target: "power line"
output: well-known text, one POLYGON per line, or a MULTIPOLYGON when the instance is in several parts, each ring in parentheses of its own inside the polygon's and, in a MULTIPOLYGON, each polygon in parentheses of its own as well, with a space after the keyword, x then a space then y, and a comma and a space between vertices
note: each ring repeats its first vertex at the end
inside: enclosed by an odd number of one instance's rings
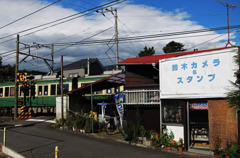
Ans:
MULTIPOLYGON (((66 16, 66 17, 55 20, 54 21, 43 24, 27 29, 20 31, 16 33, 11 34, 3 37, 0 37, 0 39, 4 39, 12 36, 18 34, 26 32, 40 27, 54 23, 57 24, 52 25, 36 31, 35 32, 31 32, 30 34, 40 31, 41 31, 48 28, 64 23, 75 19, 91 13, 94 12, 100 8, 105 7, 103 8, 108 7, 109 7, 123 2, 127 0, 114 0, 114 1, 100 5, 96 7, 80 12, 79 12, 75 14, 69 15, 71 16, 66 16), (78 14, 83 14, 83 15, 78 16, 77 15, 80 15, 78 14), (62 21, 63 20, 64 20, 66 21, 62 21), (60 23, 58 23, 55 22, 58 22, 60 23), (85 12, 89 12, 87 13, 85 12), (84 13, 86 14, 84 14, 82 13, 84 13), (76 16, 77 16, 76 18, 75 16, 76 16), (64 19, 68 19, 66 20, 64 19), (61 22, 59 22, 59 21, 61 21, 61 22), (70 18, 72 19, 69 19, 70 18)), ((28 33, 27 35, 29 35, 28 33)))
POLYGON ((58 2, 62 0, 57 0, 57 1, 48 5, 33 12, 18 19, 13 21, 14 22, 11 22, 1 27, 0 28, 1 29, 6 27, 14 23, 23 19, 36 13, 40 11, 53 5, 54 4, 58 3, 58 2))
MULTIPOLYGON (((167 33, 159 34, 145 35, 139 36, 125 37, 117 39, 121 42, 128 41, 133 41, 143 39, 159 38, 161 37, 174 36, 190 34, 199 33, 214 31, 216 31, 228 29, 228 26, 224 27, 219 27, 203 29, 195 30, 185 31, 177 32, 167 33)), ((73 42, 59 43, 54 43, 55 46, 60 46, 75 45, 92 44, 105 43, 109 41, 111 39, 99 39, 101 40, 84 41, 73 42)), ((229 26, 230 29, 239 28, 240 28, 240 25, 235 25, 233 26, 229 26)), ((52 45, 50 44, 44 44, 42 45, 48 46, 52 45)))

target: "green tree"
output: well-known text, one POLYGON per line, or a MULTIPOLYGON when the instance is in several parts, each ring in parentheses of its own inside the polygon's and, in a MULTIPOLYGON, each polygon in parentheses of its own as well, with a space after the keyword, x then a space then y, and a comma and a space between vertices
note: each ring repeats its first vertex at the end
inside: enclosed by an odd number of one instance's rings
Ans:
POLYGON ((181 52, 187 50, 183 48, 184 46, 184 44, 178 42, 172 41, 168 43, 168 45, 167 43, 165 47, 163 47, 163 51, 166 53, 181 52))
MULTIPOLYGON (((237 78, 236 82, 231 82, 232 84, 235 88, 235 89, 228 92, 227 95, 226 99, 230 105, 229 106, 229 107, 234 108, 237 110, 240 110, 240 70, 238 70, 235 74, 237 78)), ((240 52, 238 52, 238 53, 235 57, 235 61, 238 65, 239 67, 240 65, 240 52)))
POLYGON ((143 51, 141 51, 138 53, 138 57, 147 56, 153 56, 151 55, 155 54, 155 52, 154 47, 149 48, 151 47, 148 48, 145 46, 143 51))
POLYGON ((15 65, 11 66, 10 64, 6 65, 2 65, 2 59, 0 56, 0 80, 1 82, 10 81, 14 81, 15 77, 15 65))

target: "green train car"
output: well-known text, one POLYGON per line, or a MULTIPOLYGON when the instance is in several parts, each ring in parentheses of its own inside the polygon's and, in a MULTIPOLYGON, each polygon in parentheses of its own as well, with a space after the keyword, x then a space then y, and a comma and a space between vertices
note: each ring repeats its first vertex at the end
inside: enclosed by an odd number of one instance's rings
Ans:
MULTIPOLYGON (((26 98, 26 106, 29 107, 34 108, 34 111, 38 112, 38 108, 42 110, 41 111, 45 109, 45 110, 49 111, 49 110, 54 113, 56 105, 56 97, 59 97, 61 94, 61 88, 60 79, 58 78, 55 78, 51 79, 34 79, 35 85, 35 98, 28 96, 26 98)), ((0 116, 4 113, 12 113, 12 108, 14 107, 15 101, 15 87, 13 82, 11 83, 0 83, 0 116)), ((105 78, 109 76, 105 76, 98 75, 100 76, 91 76, 85 78, 69 79, 64 79, 63 82, 63 86, 64 94, 65 94, 69 91, 73 90, 73 87, 78 88, 94 82, 105 78)), ((109 89, 101 91, 95 92, 95 95, 110 95, 114 93, 114 89, 109 89)), ((20 101, 22 98, 20 92, 20 86, 22 85, 19 85, 18 98, 20 101)), ((23 105, 19 104, 18 104, 19 109, 23 105)), ((32 81, 28 81, 29 83, 32 81)), ((31 92, 28 93, 31 94, 31 92)))

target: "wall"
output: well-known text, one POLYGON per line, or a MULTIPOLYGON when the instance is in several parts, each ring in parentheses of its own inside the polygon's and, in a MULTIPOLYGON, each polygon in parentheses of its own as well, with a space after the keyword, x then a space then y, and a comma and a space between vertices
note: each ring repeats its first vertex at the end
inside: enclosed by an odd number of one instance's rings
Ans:
POLYGON ((155 87, 159 88, 159 86, 158 71, 154 69, 152 65, 129 65, 131 66, 126 66, 126 75, 125 88, 133 88, 138 89, 136 88, 151 87, 155 87))
POLYGON ((225 149, 227 142, 227 140, 235 142, 237 142, 238 138, 237 131, 237 122, 236 111, 232 110, 233 109, 228 108, 228 105, 226 101, 222 99, 210 99, 211 100, 208 100, 209 111, 208 109, 209 117, 209 125, 210 145, 210 149, 213 150, 214 148, 214 141, 216 137, 220 137, 222 140, 222 145, 225 149))
MULTIPOLYGON (((56 97, 56 120, 60 120, 62 117, 62 112, 61 108, 62 110, 61 103, 61 97, 56 97)), ((63 112, 63 116, 65 120, 66 119, 68 115, 69 105, 69 97, 64 96, 63 99, 63 110, 64 108, 63 112)))
MULTIPOLYGON (((147 106, 143 106, 145 107, 140 107, 140 111, 141 111, 144 124, 145 129, 148 130, 154 130, 158 132, 160 131, 160 113, 159 106, 153 107, 147 106)), ((136 126, 137 123, 136 112, 136 107, 134 106, 126 106, 126 120, 129 121, 133 122, 136 126)))

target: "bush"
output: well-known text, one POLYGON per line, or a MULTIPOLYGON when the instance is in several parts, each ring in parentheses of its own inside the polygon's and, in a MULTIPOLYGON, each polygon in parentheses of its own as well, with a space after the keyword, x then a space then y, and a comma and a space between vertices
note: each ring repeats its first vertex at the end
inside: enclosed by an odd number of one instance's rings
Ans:
POLYGON ((238 147, 235 145, 231 143, 230 143, 227 148, 225 152, 225 155, 234 156, 238 155, 237 154, 238 147))
POLYGON ((129 123, 124 124, 123 128, 125 135, 125 140, 128 141, 130 142, 128 143, 134 142, 132 141, 136 142, 137 141, 136 126, 131 122, 127 122, 129 123))
POLYGON ((83 129, 85 127, 87 118, 86 118, 82 116, 76 116, 76 120, 74 122, 74 126, 79 129, 83 129))

